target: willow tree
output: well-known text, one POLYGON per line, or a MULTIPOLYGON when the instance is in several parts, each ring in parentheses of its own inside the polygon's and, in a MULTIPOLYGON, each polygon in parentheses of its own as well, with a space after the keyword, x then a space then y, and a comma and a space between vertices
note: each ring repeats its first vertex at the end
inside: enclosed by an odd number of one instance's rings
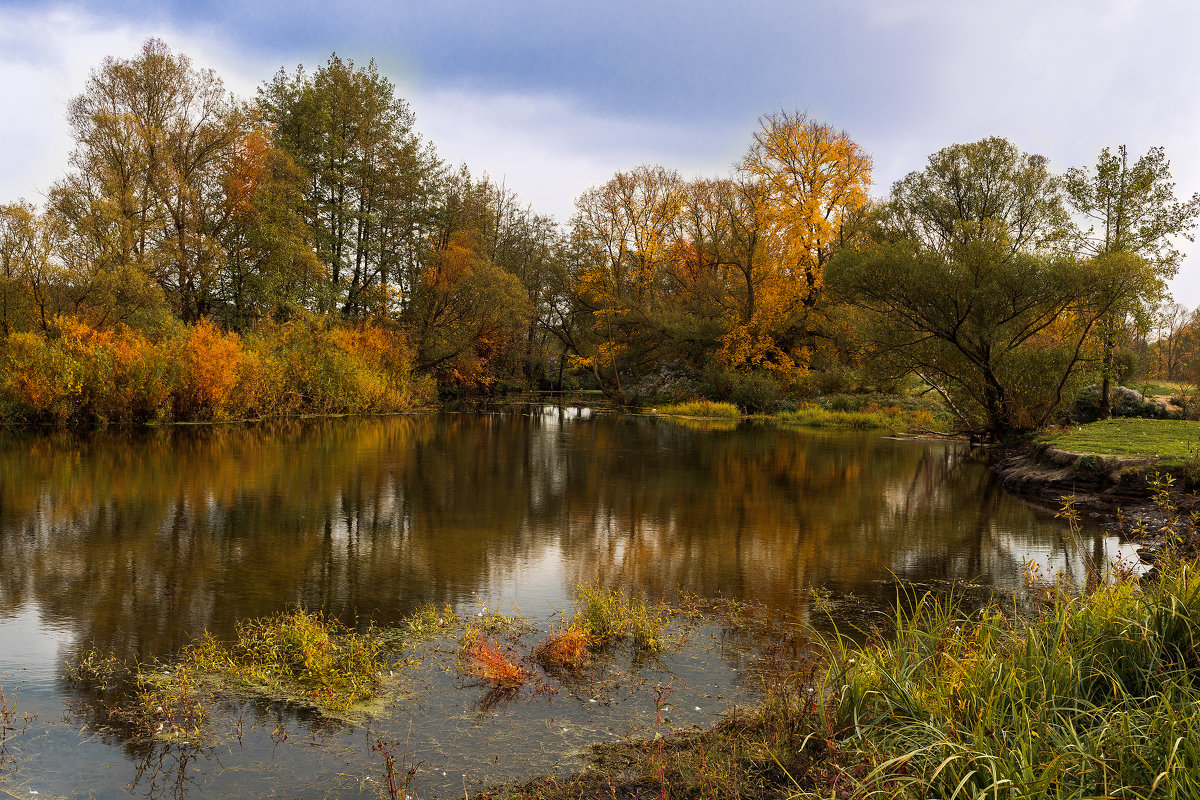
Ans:
POLYGON ((1107 254, 1090 259, 1079 258, 1070 248, 1073 230, 1063 202, 1061 181, 1049 172, 1044 157, 1026 154, 1002 138, 989 138, 970 144, 952 145, 932 155, 925 170, 910 174, 895 185, 888 201, 872 211, 853 245, 842 249, 831 268, 831 277, 848 299, 870 313, 880 356, 915 374, 940 393, 968 430, 996 439, 1046 424, 1094 353, 1090 352, 1097 326, 1150 273, 1145 260, 1126 254, 1107 254))

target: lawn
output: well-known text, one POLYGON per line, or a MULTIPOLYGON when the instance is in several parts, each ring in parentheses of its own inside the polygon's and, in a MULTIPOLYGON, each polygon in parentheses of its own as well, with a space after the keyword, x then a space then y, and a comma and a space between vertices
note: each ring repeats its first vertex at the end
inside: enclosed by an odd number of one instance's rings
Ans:
POLYGON ((1059 449, 1072 452, 1108 456, 1135 457, 1157 457, 1164 466, 1179 466, 1200 456, 1200 422, 1177 420, 1159 420, 1135 418, 1121 418, 1074 426, 1064 432, 1043 436, 1043 441, 1059 449))

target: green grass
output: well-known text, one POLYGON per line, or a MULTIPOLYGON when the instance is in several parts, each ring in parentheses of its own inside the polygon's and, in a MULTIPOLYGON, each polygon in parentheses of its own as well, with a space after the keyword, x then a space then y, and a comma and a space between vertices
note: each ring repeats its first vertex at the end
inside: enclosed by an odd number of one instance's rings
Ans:
POLYGON ((675 416, 726 419, 738 419, 743 415, 737 406, 731 403, 710 401, 701 399, 661 406, 652 410, 653 414, 660 416, 675 416))
POLYGON ((875 430, 904 431, 914 429, 928 429, 934 427, 934 417, 926 410, 907 411, 897 406, 881 407, 872 405, 860 410, 839 410, 826 408, 816 405, 807 405, 794 410, 779 412, 771 416, 772 420, 782 424, 808 427, 859 430, 875 430))
POLYGON ((1147 397, 1158 396, 1178 396, 1195 391, 1195 386, 1189 383, 1156 379, 1143 382, 1131 382, 1129 387, 1138 391, 1147 397))
POLYGON ((1200 422, 1177 420, 1157 420, 1134 418, 1122 418, 1096 422, 1072 428, 1068 431, 1042 436, 1043 441, 1059 449, 1075 453, 1138 458, 1150 457, 1158 459, 1163 466, 1180 466, 1200 455, 1200 422))

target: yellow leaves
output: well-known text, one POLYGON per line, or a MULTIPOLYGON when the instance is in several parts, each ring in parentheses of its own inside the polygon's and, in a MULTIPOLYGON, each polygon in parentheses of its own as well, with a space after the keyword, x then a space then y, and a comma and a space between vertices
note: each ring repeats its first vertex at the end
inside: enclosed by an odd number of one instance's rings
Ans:
POLYGON ((872 159, 845 132, 815 121, 800 112, 780 112, 762 117, 755 141, 742 164, 742 170, 763 186, 768 198, 766 205, 771 222, 771 236, 774 248, 791 262, 810 272, 824 264, 850 214, 866 204, 871 183, 872 159))

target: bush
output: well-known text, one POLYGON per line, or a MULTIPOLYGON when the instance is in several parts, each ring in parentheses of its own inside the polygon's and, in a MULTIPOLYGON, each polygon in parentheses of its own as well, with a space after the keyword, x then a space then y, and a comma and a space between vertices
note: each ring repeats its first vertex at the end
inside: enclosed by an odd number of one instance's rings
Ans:
POLYGON ((358 328, 331 327, 296 321, 280 326, 269 325, 242 338, 207 321, 168 329, 156 340, 123 326, 99 330, 78 319, 62 316, 54 321, 52 336, 34 332, 14 333, 0 343, 0 419, 60 425, 91 425, 113 421, 138 423, 176 420, 214 420, 309 413, 396 412, 430 403, 434 392, 431 378, 413 375, 414 353, 400 330, 369 325, 358 328))
POLYGON ((771 413, 779 408, 783 395, 782 387, 774 377, 764 372, 755 372, 744 375, 734 376, 729 398, 749 414, 771 413))

